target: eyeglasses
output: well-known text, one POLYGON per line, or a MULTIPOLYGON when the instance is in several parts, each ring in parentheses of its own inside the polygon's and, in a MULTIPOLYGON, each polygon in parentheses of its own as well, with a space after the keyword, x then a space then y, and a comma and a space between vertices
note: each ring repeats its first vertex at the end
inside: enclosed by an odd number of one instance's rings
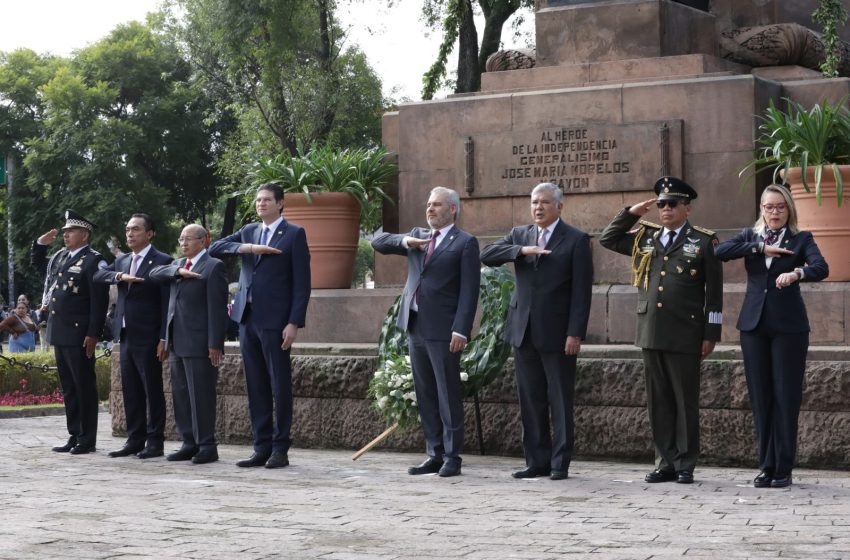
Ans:
POLYGON ((785 211, 788 206, 784 203, 779 203, 777 204, 763 204, 762 206, 763 210, 767 213, 773 213, 775 212, 780 213, 785 211))
POLYGON ((178 238, 178 243, 182 243, 187 242, 193 240, 200 240, 205 238, 203 237, 182 237, 178 238))
POLYGON ((672 209, 677 207, 680 201, 676 200, 661 200, 656 202, 656 206, 660 209, 663 209, 668 206, 672 209))

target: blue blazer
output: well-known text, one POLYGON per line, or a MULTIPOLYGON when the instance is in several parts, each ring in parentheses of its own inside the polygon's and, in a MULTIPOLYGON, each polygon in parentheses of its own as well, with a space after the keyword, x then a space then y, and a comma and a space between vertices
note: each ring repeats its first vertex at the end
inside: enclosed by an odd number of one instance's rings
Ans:
POLYGON ((744 257, 747 274, 747 287, 744 301, 736 328, 745 332, 755 330, 761 320, 767 321, 777 332, 790 333, 808 332, 810 328, 799 282, 780 290, 776 286, 776 279, 780 274, 791 272, 796 268, 802 268, 804 273, 803 282, 820 281, 828 276, 828 266, 821 254, 810 232, 802 231, 793 236, 787 228, 780 247, 793 251, 794 255, 773 258, 770 268, 766 267, 765 256, 757 249, 763 238, 751 228, 746 228, 734 237, 719 244, 714 252, 722 262, 744 257))
POLYGON ((144 278, 145 282, 129 284, 125 282, 117 282, 118 273, 129 274, 132 261, 132 252, 119 255, 112 264, 94 274, 94 283, 117 284, 118 296, 112 326, 113 340, 135 346, 156 346, 160 340, 166 340, 166 317, 169 299, 169 285, 150 281, 149 274, 153 267, 172 263, 173 258, 151 246, 145 258, 139 263, 136 276, 144 278), (121 340, 122 322, 124 326, 124 340, 121 340))
POLYGON ((253 304, 251 310, 253 320, 260 328, 281 330, 290 323, 300 327, 304 327, 311 289, 310 268, 310 256, 304 229, 297 225, 283 220, 267 244, 282 251, 280 255, 269 255, 239 254, 239 247, 243 244, 259 244, 263 225, 258 223, 247 225, 235 233, 213 243, 209 249, 210 255, 218 258, 237 255, 241 257, 241 269, 238 289, 230 318, 241 324, 248 301, 249 293, 253 304))
POLYGON ((529 325, 531 323, 531 342, 539 352, 563 352, 567 336, 585 338, 591 307, 593 270, 589 235, 559 219, 546 247, 552 253, 538 257, 521 255, 522 246, 537 245, 537 226, 533 224, 516 227, 503 238, 485 247, 481 256, 482 263, 489 266, 499 266, 506 263, 513 263, 516 271, 516 286, 508 311, 504 340, 518 348, 522 343, 529 325))
MULTIPOLYGON (((450 341, 454 331, 470 339, 479 295, 480 281, 479 245, 476 238, 455 226, 446 233, 447 237, 438 245, 425 264, 425 251, 417 249, 408 250, 402 244, 405 235, 384 233, 376 237, 372 242, 373 249, 383 254, 394 254, 408 256, 408 272, 407 281, 402 295, 403 299, 397 322, 400 328, 407 329, 411 303, 418 289, 419 307, 417 329, 425 340, 450 341)), ((421 239, 430 238, 430 229, 414 228, 409 235, 421 239)))

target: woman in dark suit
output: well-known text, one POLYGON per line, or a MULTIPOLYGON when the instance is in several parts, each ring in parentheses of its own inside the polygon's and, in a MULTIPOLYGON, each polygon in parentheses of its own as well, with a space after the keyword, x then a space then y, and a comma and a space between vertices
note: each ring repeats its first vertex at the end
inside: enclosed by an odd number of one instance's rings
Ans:
POLYGON ((715 251, 717 257, 724 261, 744 257, 747 274, 747 290, 737 325, 740 335, 749 395, 755 422, 761 473, 753 480, 754 486, 779 488, 791 485, 796 450, 798 417, 802 398, 802 391, 810 329, 799 283, 819 281, 827 277, 829 269, 810 232, 798 230, 796 210, 788 188, 772 184, 766 188, 761 198, 761 214, 754 227, 745 229, 733 238, 720 244, 715 251))

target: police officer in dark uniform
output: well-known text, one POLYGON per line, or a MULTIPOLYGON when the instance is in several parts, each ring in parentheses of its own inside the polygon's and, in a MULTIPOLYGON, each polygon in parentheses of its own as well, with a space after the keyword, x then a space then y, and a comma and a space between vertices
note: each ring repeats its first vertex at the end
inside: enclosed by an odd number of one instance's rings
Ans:
POLYGON ((690 185, 674 177, 662 177, 654 185, 656 197, 623 209, 605 229, 600 238, 601 246, 632 257, 634 284, 638 289, 636 345, 643 349, 648 408, 656 455, 655 470, 646 475, 645 480, 651 483, 671 481, 692 484, 694 468, 699 454, 699 402, 700 364, 712 351, 721 334, 722 314, 722 267, 714 252, 717 240, 713 231, 691 225, 687 220, 696 192, 690 185), (641 219, 654 204, 659 208, 660 225, 641 219))
POLYGON ((55 357, 65 405, 67 427, 70 437, 65 445, 54 447, 52 451, 85 454, 95 451, 97 429, 98 399, 94 360, 95 347, 103 331, 108 300, 108 285, 93 283, 93 275, 98 269, 107 267, 101 254, 89 247, 89 238, 96 225, 71 209, 65 212, 66 222, 62 229, 65 248, 60 250, 47 260, 47 247, 57 238, 58 232, 55 228, 40 236, 32 245, 31 262, 35 268, 46 275, 41 312, 47 316, 47 341, 54 346, 55 357))

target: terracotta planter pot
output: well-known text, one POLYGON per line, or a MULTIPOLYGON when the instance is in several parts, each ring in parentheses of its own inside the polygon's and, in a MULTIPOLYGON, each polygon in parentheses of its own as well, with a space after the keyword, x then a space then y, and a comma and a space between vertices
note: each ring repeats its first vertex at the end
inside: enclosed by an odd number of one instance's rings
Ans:
POLYGON ((304 195, 295 193, 284 194, 284 215, 286 220, 302 226, 305 230, 311 257, 311 289, 329 289, 350 288, 354 270, 359 234, 360 206, 356 199, 347 193, 330 192, 311 194, 312 203, 308 202, 304 195))
POLYGON ((814 188, 814 173, 812 168, 807 168, 807 180, 812 192, 806 192, 802 182, 801 168, 790 168, 786 182, 791 187, 791 191, 798 213, 798 225, 800 229, 812 232, 819 248, 827 262, 830 270, 827 281, 850 281, 850 194, 850 165, 839 166, 844 188, 842 207, 837 206, 836 182, 831 167, 824 167, 821 181, 822 205, 817 204, 814 188))

